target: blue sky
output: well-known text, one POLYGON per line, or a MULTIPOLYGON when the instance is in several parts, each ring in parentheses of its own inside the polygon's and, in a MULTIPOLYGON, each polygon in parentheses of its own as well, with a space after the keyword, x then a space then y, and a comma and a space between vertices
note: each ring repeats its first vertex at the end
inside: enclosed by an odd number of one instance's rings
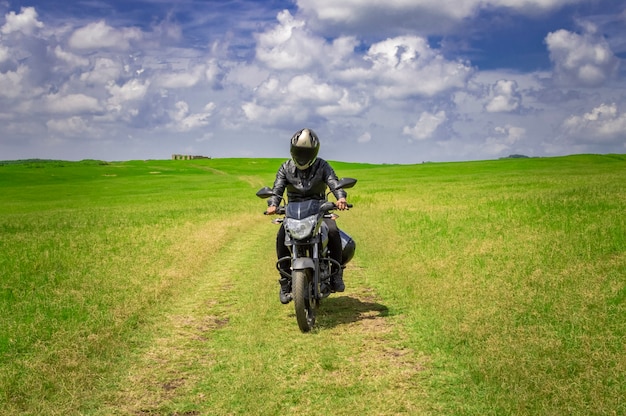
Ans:
POLYGON ((32 158, 125 160, 169 158, 173 152, 217 157, 287 157, 290 136, 304 126, 314 129, 322 140, 321 156, 327 159, 376 163, 411 163, 491 159, 515 154, 553 156, 580 153, 626 153, 626 6, 615 0, 341 0, 279 0, 267 1, 167 0, 0 1, 0 160, 32 158))

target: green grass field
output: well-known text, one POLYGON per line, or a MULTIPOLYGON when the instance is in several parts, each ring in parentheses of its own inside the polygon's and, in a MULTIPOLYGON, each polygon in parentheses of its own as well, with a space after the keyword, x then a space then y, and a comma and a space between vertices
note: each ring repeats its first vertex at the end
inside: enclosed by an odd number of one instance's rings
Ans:
POLYGON ((274 261, 275 226, 262 213, 266 202, 255 197, 256 189, 271 184, 281 159, 227 159, 180 161, 81 162, 39 161, 0 164, 0 413, 10 415, 187 415, 294 414, 321 415, 626 415, 626 155, 582 155, 566 157, 409 165, 373 165, 333 162, 337 174, 360 180, 347 199, 356 207, 342 214, 338 224, 357 240, 357 253, 345 273, 346 291, 323 301, 316 331, 303 335, 297 327, 292 305, 280 305, 274 261))

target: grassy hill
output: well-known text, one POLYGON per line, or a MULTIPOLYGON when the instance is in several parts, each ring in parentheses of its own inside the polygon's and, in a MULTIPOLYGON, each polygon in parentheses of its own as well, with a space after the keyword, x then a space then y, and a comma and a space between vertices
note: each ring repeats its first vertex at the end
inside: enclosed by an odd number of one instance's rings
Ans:
POLYGON ((626 155, 581 155, 567 157, 408 165, 378 165, 332 162, 337 174, 360 179, 348 198, 356 207, 342 214, 338 224, 357 240, 357 254, 345 273, 347 291, 323 301, 317 329, 307 336, 299 333, 291 305, 280 306, 273 259, 276 228, 261 214, 266 204, 253 195, 259 187, 271 184, 281 159, 221 159, 184 161, 74 162, 35 160, 0 164, 0 407, 10 414, 79 415, 329 414, 538 415, 626 415, 626 155))

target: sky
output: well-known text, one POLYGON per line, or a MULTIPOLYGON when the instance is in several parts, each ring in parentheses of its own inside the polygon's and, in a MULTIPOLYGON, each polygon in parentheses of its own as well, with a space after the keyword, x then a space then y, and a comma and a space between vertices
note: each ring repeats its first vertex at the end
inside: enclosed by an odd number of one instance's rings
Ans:
POLYGON ((172 153, 214 157, 289 157, 289 139, 304 126, 313 129, 321 139, 320 157, 330 160, 372 163, 412 163, 495 159, 512 155, 547 157, 583 153, 626 153, 626 4, 614 0, 63 0, 0 1, 0 160, 37 158, 71 160, 94 159, 111 161, 171 158, 172 153))

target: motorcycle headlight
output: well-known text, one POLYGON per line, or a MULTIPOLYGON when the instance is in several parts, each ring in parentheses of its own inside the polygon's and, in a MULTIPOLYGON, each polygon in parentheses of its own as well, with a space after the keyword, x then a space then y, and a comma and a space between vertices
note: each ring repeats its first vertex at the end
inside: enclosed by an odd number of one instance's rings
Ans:
POLYGON ((299 220, 291 218, 286 218, 284 222, 285 229, 291 236, 293 238, 297 240, 301 240, 309 237, 312 233, 317 221, 317 216, 313 215, 303 219, 299 220))

